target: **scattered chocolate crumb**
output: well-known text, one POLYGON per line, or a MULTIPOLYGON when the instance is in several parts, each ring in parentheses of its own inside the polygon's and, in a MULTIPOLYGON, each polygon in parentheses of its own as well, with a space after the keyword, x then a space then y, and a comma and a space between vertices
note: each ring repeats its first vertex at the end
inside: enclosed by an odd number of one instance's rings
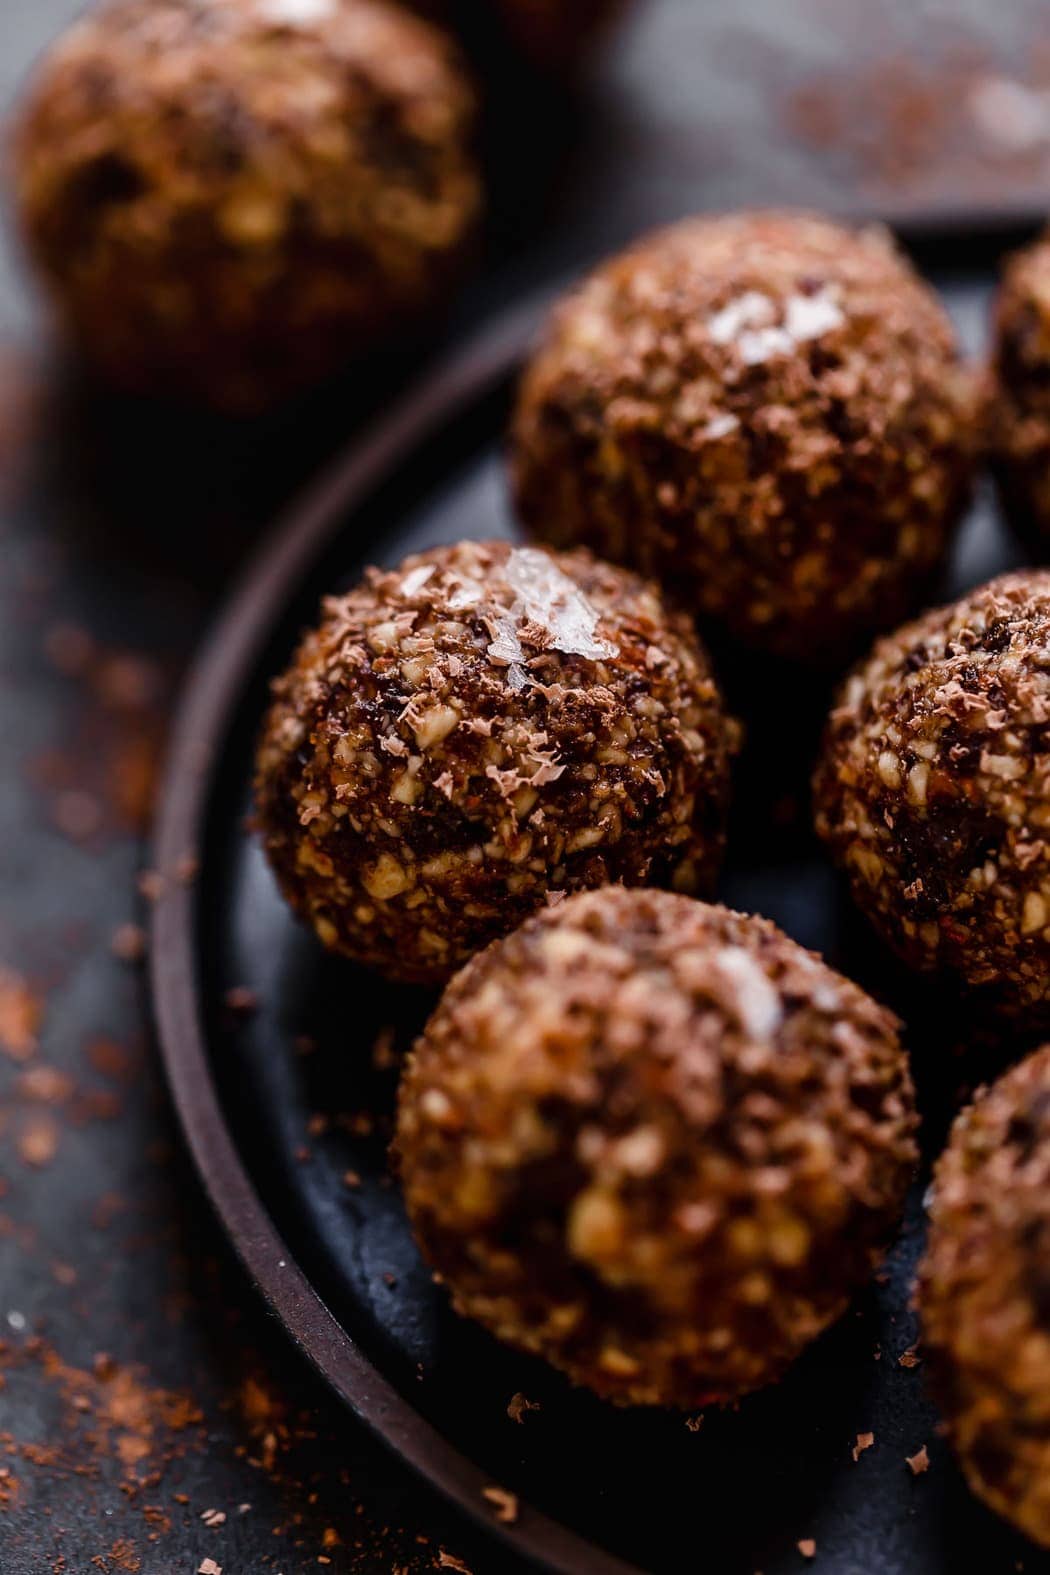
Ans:
POLYGON ((73 789, 59 794, 54 803, 53 818, 57 829, 71 840, 77 842, 87 841, 101 829, 104 819, 102 802, 95 796, 83 790, 73 789))
POLYGON ((501 1488, 494 1486, 489 1486, 482 1489, 483 1496, 494 1508, 498 1521, 507 1524, 514 1524, 518 1518, 519 1508, 517 1496, 501 1488))
POLYGON ((60 1104, 71 1097, 74 1091, 73 1079, 66 1073, 54 1067, 38 1063, 30 1066, 18 1076, 16 1087, 19 1095, 27 1101, 45 1104, 60 1104))
POLYGON ((120 1082, 129 1082, 134 1077, 138 1061, 135 1053, 117 1041, 107 1037, 99 1037, 91 1040, 86 1048, 86 1056, 93 1069, 101 1075, 109 1079, 120 1082))
POLYGON ((157 902, 163 894, 165 887, 164 877, 157 870, 147 869, 140 872, 137 881, 137 886, 140 893, 145 899, 151 902, 157 902))
POLYGON ((142 959, 146 951, 146 934, 140 926, 130 922, 119 925, 113 933, 110 944, 113 955, 123 962, 136 962, 142 959))
POLYGON ((33 1116, 24 1124, 17 1140, 17 1149, 22 1162, 35 1168, 42 1168, 50 1164, 58 1150, 59 1140, 59 1130, 53 1118, 41 1113, 33 1116))
POLYGON ((344 1185, 350 1189, 356 1189, 360 1187, 361 1183, 361 1178, 358 1172, 352 1170, 348 1170, 343 1173, 342 1180, 344 1185))
POLYGON ((861 1454, 872 1447, 874 1443, 874 1432, 866 1432, 864 1433, 858 1433, 855 1444, 852 1449, 852 1457, 855 1462, 859 1461, 861 1454))
POLYGON ((442 1548, 438 1551, 437 1562, 437 1568, 448 1569, 458 1572, 458 1575, 474 1575, 468 1565, 442 1548))
POLYGON ((512 1526, 518 1516, 518 1496, 514 1493, 509 1493, 503 1487, 482 1487, 482 1498, 486 1498, 496 1512, 496 1520, 502 1520, 505 1526, 512 1526))
POLYGON ((685 1426, 691 1432, 698 1432, 702 1426, 704 1418, 702 1413, 685 1418, 685 1426))
POLYGON ((227 1516, 225 1512, 214 1508, 209 1508, 202 1512, 200 1518, 208 1528, 218 1528, 225 1524, 227 1516))
POLYGON ((800 1539, 797 1544, 798 1551, 804 1558, 811 1559, 815 1557, 816 1551, 816 1541, 811 1538, 807 1539, 800 1539))
POLYGON ((898 1365, 906 1369, 911 1369, 916 1367, 921 1364, 921 1359, 917 1353, 917 1348, 913 1345, 902 1352, 898 1359, 898 1365))
POLYGON ((906 1457, 906 1462, 912 1474, 917 1476, 926 1472, 929 1468, 930 1463, 928 1455, 927 1447, 925 1443, 914 1455, 906 1457))
POLYGON ((396 1064, 397 1058, 395 1047, 395 1031, 392 1027, 388 1026, 382 1029, 377 1036, 372 1049, 372 1060, 374 1068, 379 1071, 388 1070, 396 1064))
POLYGON ((35 1053, 38 1043, 38 1035, 43 1016, 43 1004, 20 975, 0 965, 0 1047, 15 1061, 26 1061, 35 1053))
POLYGON ((531 1401, 521 1392, 515 1392, 507 1406, 507 1414, 514 1422, 523 1423, 524 1414, 529 1411, 541 1409, 539 1402, 531 1401))
POLYGON ((216 1561, 210 1557, 205 1557, 198 1567, 197 1575, 223 1575, 222 1568, 216 1561))
POLYGON ((89 633, 79 626, 67 623, 56 623, 45 632, 43 643, 45 654, 53 667, 67 677, 78 677, 87 670, 95 651, 95 644, 89 633))
POLYGON ((224 997, 224 1003, 227 1009, 239 1015, 249 1015, 258 1010, 258 998, 255 992, 246 986, 234 986, 226 991, 224 997))

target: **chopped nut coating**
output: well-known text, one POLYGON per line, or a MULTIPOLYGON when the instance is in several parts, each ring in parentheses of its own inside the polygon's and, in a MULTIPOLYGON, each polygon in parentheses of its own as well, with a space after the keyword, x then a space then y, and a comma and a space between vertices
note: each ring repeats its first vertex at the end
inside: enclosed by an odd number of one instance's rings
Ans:
POLYGON ((513 430, 512 468, 519 513, 531 531, 560 547, 580 544, 653 575, 695 612, 750 646, 809 664, 832 665, 905 614, 944 551, 968 493, 977 435, 977 381, 960 360, 951 326, 940 304, 880 231, 850 232, 816 217, 776 212, 690 220, 650 237, 601 267, 558 307, 523 380, 513 430))
POLYGON ((727 719, 704 654, 684 616, 668 614, 654 587, 585 553, 554 555, 543 549, 468 542, 412 557, 392 571, 372 570, 351 594, 328 600, 321 626, 306 637, 289 671, 278 682, 258 756, 257 803, 267 850, 287 898, 327 945, 396 978, 441 983, 475 951, 514 926, 555 893, 619 881, 670 885, 689 892, 710 890, 722 856, 735 725, 727 719))
POLYGON ((1050 535, 1050 234, 1015 255, 1007 265, 996 305, 992 393, 989 426, 993 467, 1006 510, 1014 526, 1035 548, 1044 550, 1050 535))
POLYGON ((920 1306, 933 1386, 966 1477, 977 1495, 1036 1542, 1050 1548, 1050 1046, 1044 1046, 1006 1074, 957 1118, 948 1147, 936 1167, 928 1248, 920 1273, 920 1306))
POLYGON ((397 1148, 408 1209, 424 1254, 449 1288, 456 1306, 510 1343, 546 1358, 578 1382, 617 1402, 698 1408, 772 1382, 841 1311, 876 1263, 897 1218, 915 1158, 913 1095, 893 1016, 767 922, 666 892, 613 887, 568 898, 476 957, 451 983, 411 1057, 401 1090, 397 1148))
POLYGON ((856 901, 899 955, 916 969, 944 975, 997 1015, 1034 1027, 1050 1021, 1050 571, 1032 571, 1004 576, 947 607, 935 610, 881 641, 846 682, 830 718, 815 781, 816 827, 850 881, 856 901))

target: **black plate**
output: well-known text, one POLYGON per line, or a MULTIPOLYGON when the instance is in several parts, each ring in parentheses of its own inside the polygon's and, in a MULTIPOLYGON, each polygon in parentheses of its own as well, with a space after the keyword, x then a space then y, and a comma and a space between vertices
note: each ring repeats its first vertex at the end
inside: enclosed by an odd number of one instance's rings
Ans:
MULTIPOLYGON (((268 686, 324 592, 348 584, 368 560, 391 562, 424 544, 512 531, 502 476, 501 439, 515 372, 539 316, 535 304, 501 322, 384 422, 279 529, 234 597, 194 674, 178 721, 160 823, 157 862, 167 881, 154 918, 153 980, 162 1047, 180 1116, 202 1176, 239 1254, 289 1333, 351 1408, 433 1484, 521 1552, 553 1570, 602 1575, 634 1569, 776 1575, 810 1567, 796 1544, 813 1537, 820 1571, 915 1575, 928 1571, 1034 1572, 1050 1565, 973 1501, 937 1433, 919 1369, 898 1362, 918 1336, 908 1297, 922 1234, 924 1175, 883 1278, 776 1388, 690 1427, 680 1415, 618 1412, 573 1389, 539 1364, 508 1352, 451 1313, 418 1259, 385 1159, 397 1075, 386 1046, 407 1044, 431 1003, 426 994, 391 989, 323 952, 291 919, 245 826, 253 744, 268 686), (515 1525, 498 1525, 482 1490, 493 1483, 517 1493, 521 1508, 515 1525), (255 992, 257 1011, 237 1014, 224 999, 235 986, 255 992), (516 1392, 541 1404, 518 1425, 506 1412, 516 1392), (926 1444, 932 1467, 915 1478, 904 1459, 926 1444), (853 1461, 856 1436, 870 1431, 876 1443, 853 1461), (194 881, 178 874, 189 856, 200 862, 194 881)), ((805 774, 807 728, 764 728, 760 718, 742 775, 737 830, 721 895, 735 906, 761 912, 905 1009, 922 1102, 927 1155, 937 1152, 961 1088, 987 1070, 985 1049, 959 1056, 954 1014, 901 980, 849 913, 801 818, 786 830, 773 817, 773 800, 805 774)), ((968 586, 1019 560, 984 494, 961 533, 945 592, 968 586)), ((967 342, 980 346, 988 285, 956 276, 944 289, 967 342)))

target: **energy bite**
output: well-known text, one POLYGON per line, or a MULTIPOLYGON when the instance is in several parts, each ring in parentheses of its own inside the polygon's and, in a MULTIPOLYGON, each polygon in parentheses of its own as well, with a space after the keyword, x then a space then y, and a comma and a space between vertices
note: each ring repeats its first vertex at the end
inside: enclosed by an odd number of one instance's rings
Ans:
POLYGON ((511 929, 554 893, 620 881, 706 891, 721 864, 736 727, 725 715, 707 660, 686 619, 667 611, 652 586, 583 552, 562 555, 500 543, 465 542, 411 557, 394 570, 373 569, 349 595, 328 599, 320 626, 307 635, 276 693, 259 747, 256 784, 259 825, 284 894, 328 946, 397 979, 439 984, 487 942, 511 929))
POLYGON ((1002 1077, 959 1116, 936 1172, 928 1247, 920 1272, 919 1299, 932 1382, 963 1471, 975 1494, 1037 1543, 1050 1548, 1050 1046, 1044 1046, 1002 1077))
POLYGON ((832 665, 870 634, 899 620, 941 558, 969 492, 976 447, 977 385, 961 358, 949 320, 937 300, 880 230, 848 231, 816 216, 757 211, 689 220, 651 236, 601 267, 557 308, 522 381, 512 432, 512 473, 519 514, 532 532, 560 547, 579 544, 659 578, 689 608, 752 648, 811 665, 832 665))
POLYGON ((898 1217, 915 1158, 913 1094, 894 1016, 767 922, 669 893, 612 887, 575 896, 541 913, 476 958, 454 979, 414 1050, 402 1082, 396 1148, 409 1213, 424 1254, 450 1290, 455 1306, 507 1342, 548 1360, 578 1382, 619 1403, 696 1407, 731 1399, 778 1378, 807 1344, 836 1318, 876 1264, 898 1217))
POLYGON ((1050 234, 1013 256, 1006 267, 995 310, 993 365, 993 397, 990 404, 990 439, 993 467, 1007 514, 1022 536, 1044 547, 1050 536, 1050 234))
POLYGON ((428 318, 445 300, 459 276, 480 207, 480 181, 472 145, 476 97, 455 48, 442 32, 386 0, 110 0, 70 28, 45 58, 18 119, 14 150, 17 204, 28 248, 69 332, 105 376, 128 389, 187 397, 237 411, 262 409, 428 318))
POLYGON ((882 639, 846 682, 828 725, 814 786, 817 830, 846 874, 858 904, 902 959, 920 971, 941 973, 969 991, 976 1003, 1020 1026, 1038 1027, 1050 1014, 1050 570, 1008 574, 882 639))

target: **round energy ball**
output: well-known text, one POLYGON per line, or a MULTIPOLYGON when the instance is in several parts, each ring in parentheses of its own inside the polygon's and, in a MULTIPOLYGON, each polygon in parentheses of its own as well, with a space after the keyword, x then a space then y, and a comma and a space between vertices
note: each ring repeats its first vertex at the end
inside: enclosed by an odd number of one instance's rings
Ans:
POLYGON ((512 474, 518 509, 530 531, 560 547, 580 544, 660 578, 677 599, 748 646, 811 665, 833 664, 867 635, 900 619, 940 559, 968 494, 976 441, 977 382, 962 362, 944 309, 880 231, 850 232, 815 216, 760 212, 689 220, 651 236, 600 268, 558 307, 523 378, 512 429, 512 474))
POLYGON ((936 1171, 928 1247, 920 1274, 920 1307, 933 1387, 967 1480, 975 1494, 1036 1542, 1050 1548, 1050 1046, 1044 1046, 1010 1071, 960 1115, 936 1171))
POLYGON ((814 782, 818 833, 849 878, 856 901, 898 954, 916 969, 944 974, 996 1015, 1036 1027, 1050 1015, 1050 570, 1005 575, 945 608, 934 610, 881 641, 847 681, 830 717, 814 782))
POLYGON ((1006 268, 995 308, 994 389, 989 416, 993 467, 1005 510, 1021 536, 1044 547, 1050 538, 1050 235, 1013 256, 1006 268))
POLYGON ((653 586, 582 553, 555 556, 542 549, 467 542, 417 555, 390 571, 371 570, 355 590, 327 601, 321 626, 307 635, 287 673, 278 681, 257 757, 257 805, 266 848, 286 897, 328 946, 397 979, 435 984, 544 903, 550 893, 621 881, 707 891, 721 862, 736 726, 727 719, 703 652, 684 617, 666 612, 653 586))
POLYGON ((508 1343, 544 1357, 576 1381, 617 1402, 695 1407, 726 1401, 778 1378, 807 1344, 836 1318, 876 1264, 899 1214, 915 1159, 913 1094, 894 1016, 767 922, 671 893, 610 887, 550 907, 473 960, 453 981, 414 1050, 402 1082, 396 1145, 409 1213, 424 1254, 451 1292, 455 1305, 508 1343))
POLYGON ((441 305, 458 278, 479 210, 480 186, 472 146, 475 98, 454 47, 440 31, 386 0, 111 0, 74 25, 47 55, 22 109, 15 140, 16 198, 29 251, 71 335, 105 376, 128 389, 187 397, 237 411, 264 408, 406 331, 441 305))

